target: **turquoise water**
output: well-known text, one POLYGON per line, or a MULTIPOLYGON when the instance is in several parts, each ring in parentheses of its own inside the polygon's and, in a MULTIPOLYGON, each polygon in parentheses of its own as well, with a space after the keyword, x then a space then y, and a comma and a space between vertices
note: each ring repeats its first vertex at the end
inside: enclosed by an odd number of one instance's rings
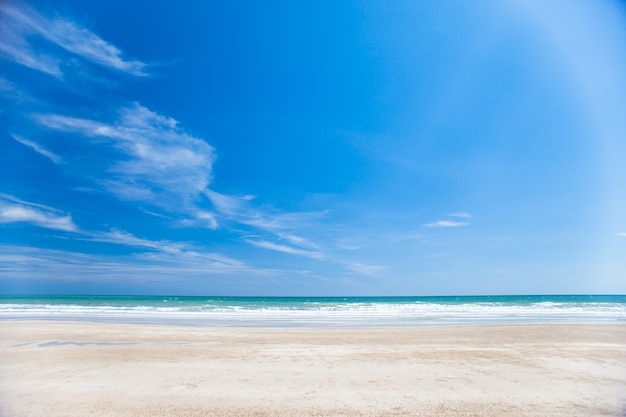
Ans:
POLYGON ((165 296, 74 296, 40 295, 16 296, 0 296, 0 320, 66 320, 108 322, 164 324, 216 327, 387 327, 484 324, 583 322, 626 322, 626 295, 560 295, 492 296, 384 297, 187 297, 165 296))

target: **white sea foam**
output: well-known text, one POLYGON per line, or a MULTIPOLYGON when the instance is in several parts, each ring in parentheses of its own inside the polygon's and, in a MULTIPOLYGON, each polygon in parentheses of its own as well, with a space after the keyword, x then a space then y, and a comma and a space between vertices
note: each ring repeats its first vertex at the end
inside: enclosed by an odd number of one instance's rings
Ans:
POLYGON ((0 318, 6 320, 72 320, 192 325, 202 326, 287 327, 291 326, 314 327, 377 327, 482 324, 580 322, 607 322, 626 321, 626 305, 622 303, 560 303, 546 302, 523 304, 489 303, 437 303, 423 302, 401 303, 346 303, 336 302, 332 303, 299 303, 280 306, 212 304, 155 306, 151 305, 120 306, 112 305, 46 304, 0 304, 0 318))

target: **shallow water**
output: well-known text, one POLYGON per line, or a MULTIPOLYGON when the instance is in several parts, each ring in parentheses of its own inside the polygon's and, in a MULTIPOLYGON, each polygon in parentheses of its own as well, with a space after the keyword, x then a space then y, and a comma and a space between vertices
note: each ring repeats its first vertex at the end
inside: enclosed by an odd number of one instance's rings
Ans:
POLYGON ((498 296, 418 297, 199 297, 151 296, 84 296, 30 295, 26 296, 0 296, 0 320, 62 320, 129 323, 165 324, 216 327, 401 327, 455 325, 532 323, 580 323, 617 322, 626 321, 626 295, 554 295, 498 296))

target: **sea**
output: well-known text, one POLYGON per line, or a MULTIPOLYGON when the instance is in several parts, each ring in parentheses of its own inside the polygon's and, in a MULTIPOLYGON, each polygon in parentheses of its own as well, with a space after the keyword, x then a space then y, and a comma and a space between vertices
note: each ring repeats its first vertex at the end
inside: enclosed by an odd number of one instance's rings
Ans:
POLYGON ((166 296, 0 295, 0 321, 46 320, 191 326, 202 327, 282 327, 321 328, 389 327, 445 326, 463 325, 553 323, 626 323, 626 295, 544 295, 381 297, 234 297, 166 296))

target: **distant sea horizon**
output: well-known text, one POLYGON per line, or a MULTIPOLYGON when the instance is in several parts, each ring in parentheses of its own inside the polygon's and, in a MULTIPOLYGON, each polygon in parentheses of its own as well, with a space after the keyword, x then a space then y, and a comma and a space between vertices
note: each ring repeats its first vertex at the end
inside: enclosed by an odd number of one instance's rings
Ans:
POLYGON ((435 296, 332 296, 328 297, 284 296, 186 296, 164 295, 109 295, 7 294, 0 296, 0 321, 48 320, 190 326, 203 327, 292 327, 315 328, 370 327, 408 327, 493 324, 588 323, 607 323, 626 322, 626 295, 618 294, 501 295, 435 296))

